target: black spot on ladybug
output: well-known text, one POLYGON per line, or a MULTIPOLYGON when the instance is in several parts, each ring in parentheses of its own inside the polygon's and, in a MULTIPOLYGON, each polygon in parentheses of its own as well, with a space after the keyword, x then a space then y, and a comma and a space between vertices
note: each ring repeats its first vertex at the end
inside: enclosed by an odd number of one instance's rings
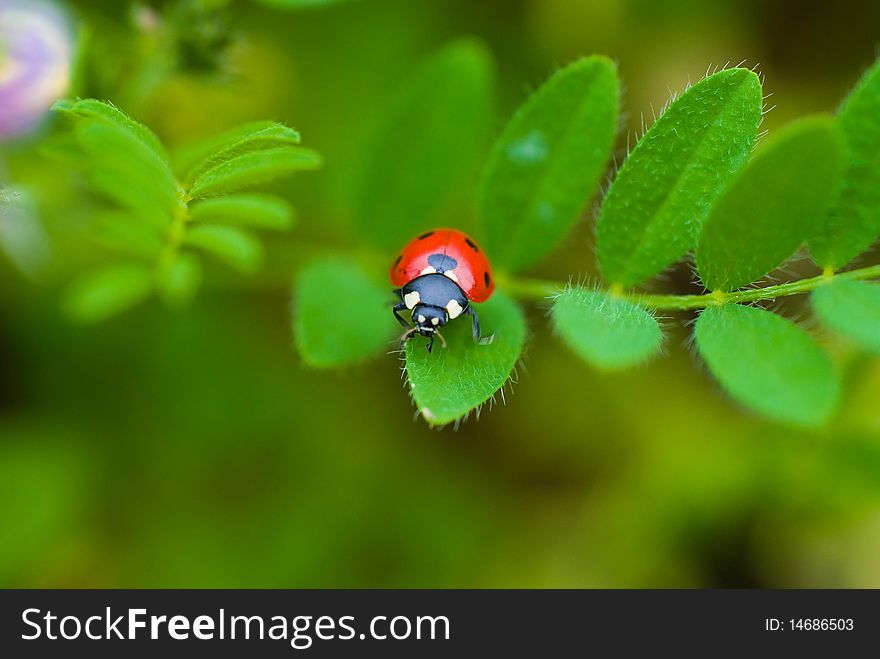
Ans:
POLYGON ((400 256, 399 254, 394 262, 393 267, 395 267, 399 265, 402 259, 402 253, 400 256))
POLYGON ((491 280, 490 276, 488 272, 484 272, 484 281, 487 288, 491 285, 491 280))
POLYGON ((475 252, 479 252, 479 249, 477 245, 469 238, 465 238, 465 241, 469 247, 470 246, 475 252))
POLYGON ((417 238, 420 240, 425 239, 434 234, 434 231, 429 231, 425 233, 424 233, 417 238))
POLYGON ((442 273, 453 270, 458 266, 457 261, 448 255, 436 253, 438 254, 433 254, 428 257, 428 262, 438 273, 442 273))

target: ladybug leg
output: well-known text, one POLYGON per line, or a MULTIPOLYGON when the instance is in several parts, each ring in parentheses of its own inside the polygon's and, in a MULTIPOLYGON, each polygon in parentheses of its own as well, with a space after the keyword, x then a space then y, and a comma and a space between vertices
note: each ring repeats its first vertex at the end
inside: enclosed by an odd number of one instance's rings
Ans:
POLYGON ((399 315, 399 312, 407 309, 405 302, 400 302, 395 304, 392 310, 395 317, 401 325, 405 327, 410 328, 409 324, 404 318, 399 315))
POLYGON ((436 334, 432 333, 429 339, 427 346, 427 352, 430 354, 432 351, 433 345, 435 338, 436 334))
POLYGON ((465 312, 472 316, 472 332, 474 341, 480 345, 489 345, 494 339, 494 333, 486 337, 482 337, 479 322, 477 314, 473 307, 469 305, 467 312, 465 312))

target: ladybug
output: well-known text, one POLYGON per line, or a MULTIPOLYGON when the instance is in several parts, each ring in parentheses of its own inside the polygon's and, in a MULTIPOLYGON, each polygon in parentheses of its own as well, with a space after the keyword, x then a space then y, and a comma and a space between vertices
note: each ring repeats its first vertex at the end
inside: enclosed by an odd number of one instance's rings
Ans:
POLYGON ((429 338, 427 349, 431 353, 435 337, 439 337, 445 347, 445 341, 439 331, 447 322, 465 314, 472 316, 472 328, 474 340, 481 345, 489 344, 495 336, 482 337, 477 315, 470 303, 486 301, 494 291, 494 282, 486 255, 469 236, 455 229, 437 229, 423 233, 407 244, 392 264, 390 271, 391 283, 398 287, 395 292, 401 299, 393 308, 394 317, 408 330, 401 338, 404 342, 417 334, 429 338), (399 313, 405 310, 411 310, 412 327, 399 313))

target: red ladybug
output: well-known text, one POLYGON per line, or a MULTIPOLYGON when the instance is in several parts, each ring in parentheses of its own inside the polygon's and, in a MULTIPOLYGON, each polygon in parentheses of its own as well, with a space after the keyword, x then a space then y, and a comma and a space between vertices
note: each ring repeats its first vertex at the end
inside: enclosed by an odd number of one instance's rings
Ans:
POLYGON ((488 260, 479 246, 463 232, 453 229, 437 229, 422 234, 407 244, 391 266, 390 275, 392 283, 400 288, 396 292, 402 300, 393 307, 394 317, 408 329, 402 340, 407 340, 416 334, 430 338, 426 349, 431 352, 434 340, 438 335, 445 346, 445 342, 439 331, 447 322, 467 313, 472 317, 473 339, 481 344, 491 343, 493 336, 481 337, 478 317, 470 302, 482 302, 488 299, 494 291, 494 284, 488 260), (398 312, 411 309, 412 328, 398 312))

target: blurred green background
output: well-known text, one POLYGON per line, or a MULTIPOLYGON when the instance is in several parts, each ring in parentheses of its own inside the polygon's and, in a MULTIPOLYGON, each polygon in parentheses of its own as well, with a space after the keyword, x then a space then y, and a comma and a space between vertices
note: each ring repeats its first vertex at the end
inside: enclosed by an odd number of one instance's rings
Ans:
MULTIPOLYGON (((290 282, 299 265, 315 254, 356 246, 349 201, 372 125, 406 73, 433 50, 462 35, 485 41, 496 62, 496 133, 524 96, 560 64, 596 51, 616 59, 625 87, 619 159, 645 116, 711 67, 745 61, 765 74, 769 131, 800 115, 833 109, 874 57, 880 36, 880 6, 875 2, 572 0, 353 0, 291 12, 243 0, 190 21, 181 66, 155 74, 169 44, 152 37, 149 7, 93 0, 67 4, 86 42, 73 93, 112 100, 155 129, 172 146, 254 119, 273 118, 294 126, 327 159, 324 169, 275 187, 299 209, 300 226, 269 244, 269 264, 259 275, 243 280, 218 269, 189 310, 169 311, 155 301, 97 326, 73 326, 59 312, 60 290, 71 274, 95 260, 95 246, 80 235, 92 202, 67 172, 48 166, 38 150, 42 132, 6 147, 0 174, 30 189, 54 246, 50 265, 28 278, 0 254, 0 585, 41 587, 880 587, 880 363, 839 342, 831 345, 845 376, 845 402, 834 423, 818 432, 795 431, 760 420, 727 399, 700 366, 690 345, 688 314, 668 318, 665 357, 635 371, 609 375, 590 371, 552 337, 541 305, 529 307, 530 340, 517 381, 502 404, 459 427, 433 431, 414 415, 395 354, 338 373, 307 370, 290 345, 290 282)), ((551 278, 595 277, 591 221, 584 221, 554 258, 532 272, 551 278)), ((657 284, 657 290, 696 291, 686 263, 657 284)), ((804 300, 786 301, 786 315, 801 317, 804 300)), ((810 265, 797 261, 787 272, 809 272, 810 265)))

